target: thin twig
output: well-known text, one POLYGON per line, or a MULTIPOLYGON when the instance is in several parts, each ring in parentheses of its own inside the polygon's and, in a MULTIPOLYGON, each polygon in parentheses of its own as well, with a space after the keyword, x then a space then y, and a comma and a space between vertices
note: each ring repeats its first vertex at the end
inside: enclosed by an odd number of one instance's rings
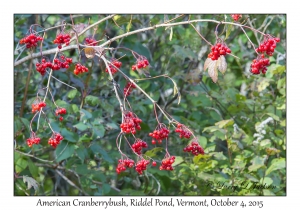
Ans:
POLYGON ((82 190, 82 189, 77 186, 70 180, 65 176, 58 170, 57 169, 55 170, 57 174, 58 174, 72 186, 78 190, 85 195, 89 195, 82 190))
POLYGON ((45 160, 38 158, 33 155, 32 155, 25 153, 22 152, 18 150, 15 150, 15 152, 19 152, 18 153, 23 155, 26 156, 31 157, 40 161, 45 162, 51 163, 54 161, 45 160))
MULTIPOLYGON (((28 73, 25 86, 24 94, 21 107, 20 110, 20 117, 24 116, 23 115, 24 110, 27 97, 27 93, 30 80, 32 69, 33 64, 33 60, 31 58, 30 63, 28 73)), ((32 50, 31 53, 32 55, 32 50)))

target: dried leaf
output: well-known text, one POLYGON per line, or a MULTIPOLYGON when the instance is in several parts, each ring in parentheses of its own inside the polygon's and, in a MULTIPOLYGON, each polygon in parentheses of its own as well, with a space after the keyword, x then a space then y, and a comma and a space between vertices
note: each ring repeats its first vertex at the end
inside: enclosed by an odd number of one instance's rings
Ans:
POLYGON ((173 35, 173 30, 171 26, 170 30, 171 30, 170 34, 169 39, 171 42, 173 35))
POLYGON ((205 72, 208 67, 213 61, 212 62, 211 58, 207 58, 204 64, 204 70, 205 72))
POLYGON ((95 55, 95 50, 93 48, 89 47, 88 48, 84 48, 84 51, 85 55, 88 59, 92 59, 95 55))
POLYGON ((266 151, 268 155, 275 155, 280 153, 281 151, 275 148, 266 148, 266 151))
POLYGON ((178 88, 177 85, 173 79, 169 77, 173 83, 174 85, 174 90, 173 88, 174 96, 177 94, 178 94, 178 104, 180 104, 181 99, 181 95, 179 91, 178 92, 178 88))
POLYGON ((78 33, 79 33, 84 30, 87 26, 87 24, 79 23, 81 24, 74 25, 73 29, 78 33))
POLYGON ((215 60, 216 61, 211 61, 208 66, 208 73, 211 78, 212 79, 214 83, 216 83, 218 79, 218 73, 217 66, 218 62, 215 60))
POLYGON ((217 65, 220 72, 223 74, 226 72, 227 67, 227 63, 225 58, 222 54, 219 58, 217 63, 219 64, 217 65))
POLYGON ((32 186, 36 192, 37 188, 38 190, 38 182, 34 179, 31 177, 25 176, 24 174, 23 178, 23 182, 26 184, 27 181, 27 190, 31 189, 32 186))

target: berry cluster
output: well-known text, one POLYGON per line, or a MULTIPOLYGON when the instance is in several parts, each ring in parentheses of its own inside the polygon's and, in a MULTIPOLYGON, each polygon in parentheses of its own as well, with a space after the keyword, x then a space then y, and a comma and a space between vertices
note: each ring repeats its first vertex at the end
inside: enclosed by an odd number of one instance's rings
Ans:
POLYGON ((135 114, 129 111, 130 112, 125 113, 124 116, 124 122, 120 125, 121 131, 125 133, 129 133, 136 134, 136 129, 139 130, 141 129, 140 122, 141 124, 142 120, 138 118, 135 114))
POLYGON ((76 75, 86 72, 88 72, 88 68, 83 65, 82 65, 79 63, 78 62, 75 66, 74 73, 76 75))
POLYGON ((138 153, 136 154, 141 155, 142 148, 147 148, 148 146, 146 142, 141 140, 142 139, 137 139, 137 141, 131 146, 135 153, 138 153))
POLYGON ((138 59, 136 64, 134 65, 132 65, 132 69, 133 71, 139 69, 145 68, 150 65, 149 64, 149 63, 147 59, 143 57, 142 57, 138 59))
POLYGON ((257 57, 257 58, 252 61, 251 68, 250 72, 254 74, 261 74, 259 73, 265 74, 267 70, 267 66, 271 65, 270 64, 270 62, 268 58, 264 58, 264 54, 262 54, 257 57))
POLYGON ((124 96, 126 97, 130 95, 134 88, 136 88, 136 87, 133 83, 129 82, 128 82, 124 88, 124 96))
POLYGON ((42 37, 38 36, 37 36, 34 34, 29 34, 29 35, 21 39, 19 43, 22 44, 26 44, 26 48, 32 48, 37 46, 37 42, 40 41, 44 40, 43 39, 42 37))
POLYGON ((172 171, 173 169, 172 165, 175 161, 175 156, 171 156, 167 158, 166 157, 163 161, 162 159, 162 163, 159 169, 162 170, 168 170, 172 171))
POLYGON ((168 138, 169 132, 170 132, 168 128, 160 126, 158 127, 161 127, 155 130, 151 133, 149 133, 149 137, 150 135, 153 139, 152 140, 152 144, 156 144, 156 140, 157 140, 157 143, 160 144, 161 144, 163 139, 168 138))
POLYGON ((72 58, 68 58, 62 55, 61 57, 60 55, 60 59, 54 59, 54 65, 52 65, 51 69, 54 70, 58 70, 62 68, 64 68, 68 69, 70 64, 72 63, 72 58))
POLYGON ((117 174, 119 174, 123 171, 125 171, 127 167, 132 168, 134 165, 134 161, 130 159, 124 159, 126 160, 120 159, 117 161, 119 162, 117 167, 116 170, 117 174))
POLYGON ((185 138, 189 139, 191 135, 191 132, 183 125, 179 123, 177 125, 177 129, 176 127, 175 132, 180 133, 179 137, 181 138, 185 138))
POLYGON ((215 44, 215 45, 211 47, 211 51, 208 55, 208 58, 211 58, 213 60, 218 60, 218 59, 221 55, 225 55, 224 56, 229 53, 231 53, 231 51, 226 45, 221 43, 219 43, 215 44))
MULTIPOLYGON (((112 74, 118 73, 117 72, 118 70, 114 67, 120 68, 122 65, 123 64, 119 61, 114 59, 114 60, 111 61, 112 64, 109 64, 109 67, 112 74)), ((106 72, 108 73, 108 71, 109 73, 108 68, 106 68, 105 71, 106 72)))
POLYGON ((50 62, 46 62, 46 60, 44 59, 42 59, 41 63, 36 63, 36 70, 43 76, 46 72, 46 68, 51 68, 52 70, 52 63, 50 62))
POLYGON ((62 45, 60 45, 65 43, 67 47, 69 45, 71 37, 69 34, 58 34, 53 42, 56 44, 58 44, 58 48, 61 49, 62 47, 62 45))
POLYGON ((199 142, 193 142, 189 145, 187 146, 182 150, 185 152, 189 152, 196 156, 200 154, 204 155, 202 154, 204 154, 204 149, 197 143, 199 142))
POLYGON ((242 15, 240 14, 231 14, 231 17, 235 20, 233 21, 238 21, 241 17, 242 19, 242 15))
POLYGON ((42 101, 41 102, 32 104, 32 113, 36 113, 34 112, 39 111, 44 107, 46 107, 46 103, 42 101))
POLYGON ((60 142, 61 141, 64 139, 62 135, 58 133, 54 133, 48 141, 48 144, 52 146, 54 148, 58 147, 57 146, 60 142))
POLYGON ((272 56, 276 47, 276 43, 280 42, 280 38, 275 38, 270 35, 266 35, 264 38, 264 42, 260 44, 258 48, 257 47, 256 51, 261 53, 265 52, 267 55, 272 56))
POLYGON ((62 121, 63 119, 64 118, 60 115, 63 115, 67 113, 66 109, 64 108, 57 108, 55 112, 55 115, 58 116, 59 116, 59 120, 62 121))
POLYGON ((33 144, 39 144, 40 142, 40 138, 35 135, 36 134, 32 132, 31 137, 27 139, 27 141, 26 142, 29 147, 32 147, 33 144))
POLYGON ((41 63, 36 63, 36 70, 43 76, 46 72, 46 68, 49 68, 53 70, 60 70, 62 68, 69 68, 69 66, 72 62, 72 58, 68 58, 62 55, 59 59, 54 59, 54 64, 53 64, 50 62, 46 61, 46 59, 42 59, 41 63))
POLYGON ((136 165, 135 170, 138 172, 136 173, 142 174, 145 169, 146 171, 147 165, 151 162, 148 160, 143 159, 139 161, 138 161, 136 165))
POLYGON ((89 46, 96 46, 97 44, 96 40, 94 38, 90 38, 88 37, 86 38, 85 39, 85 44, 89 46))

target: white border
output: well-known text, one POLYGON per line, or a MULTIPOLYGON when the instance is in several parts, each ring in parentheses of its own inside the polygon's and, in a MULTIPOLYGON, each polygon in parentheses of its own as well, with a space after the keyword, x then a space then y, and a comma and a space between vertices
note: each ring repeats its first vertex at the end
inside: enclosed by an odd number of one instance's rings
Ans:
MULTIPOLYGON (((52 1, 1 1, 1 25, 2 30, 0 34, 1 48, 1 55, 0 86, 2 102, 1 105, 1 146, 2 150, 0 159, 1 163, 0 189, 0 203, 1 209, 14 209, 15 207, 23 209, 37 209, 36 204, 39 198, 46 200, 56 200, 56 197, 13 197, 13 178, 12 174, 13 168, 13 93, 13 58, 12 54, 13 24, 13 13, 104 13, 108 14, 113 13, 167 13, 171 14, 188 13, 287 13, 287 47, 288 45, 287 86, 287 149, 287 171, 288 175, 287 182, 287 196, 283 197, 229 197, 230 199, 239 201, 260 200, 264 201, 264 209, 270 209, 291 206, 291 209, 298 209, 293 207, 299 206, 298 202, 299 196, 297 192, 300 190, 299 182, 296 178, 299 174, 298 152, 299 148, 298 130, 297 117, 300 117, 299 112, 300 105, 298 100, 299 92, 299 70, 298 66, 299 58, 299 30, 297 5, 290 2, 285 2, 277 0, 271 1, 252 0, 250 1, 225 1, 221 0, 207 1, 159 1, 155 0, 149 1, 123 1, 119 0, 109 1, 52 1)), ((187 200, 206 199, 214 199, 214 197, 175 197, 187 200)), ((60 200, 73 200, 74 198, 87 199, 90 197, 59 197, 60 200)), ((109 197, 92 197, 98 200, 109 199, 109 197)), ((96 209, 104 209, 101 207, 88 207, 96 209)), ((115 199, 121 199, 121 197, 112 197, 115 199)), ((74 207, 65 207, 68 209, 74 209, 74 207)), ((126 197, 127 200, 133 197, 126 197)), ((216 197, 216 199, 221 199, 221 197, 216 197)), ((141 208, 151 208, 145 207, 138 207, 141 208)))

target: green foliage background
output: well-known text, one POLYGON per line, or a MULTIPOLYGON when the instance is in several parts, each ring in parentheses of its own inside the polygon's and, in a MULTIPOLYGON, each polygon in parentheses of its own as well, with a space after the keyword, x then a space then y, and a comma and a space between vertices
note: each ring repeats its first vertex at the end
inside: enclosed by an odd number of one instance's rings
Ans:
MULTIPOLYGON (((117 175, 115 171, 120 154, 116 146, 116 138, 120 131, 121 112, 103 63, 96 59, 88 60, 82 57, 82 63, 89 67, 90 73, 77 76, 73 75, 74 63, 68 70, 54 72, 54 76, 65 83, 76 87, 78 92, 53 79, 50 85, 56 104, 67 109, 67 115, 61 123, 54 114, 55 106, 48 96, 46 113, 54 130, 61 133, 65 138, 55 150, 47 144, 51 132, 42 116, 37 134, 41 139, 41 144, 30 148, 25 144, 30 135, 29 125, 32 118, 31 105, 36 96, 37 90, 42 95, 47 82, 47 73, 44 78, 36 71, 34 65, 41 59, 33 59, 32 67, 29 61, 14 67, 14 160, 15 178, 14 191, 15 195, 245 195, 286 195, 286 19, 285 15, 244 15, 243 20, 249 18, 253 27, 280 38, 266 75, 253 75, 249 73, 250 64, 256 56, 252 47, 240 27, 219 25, 219 33, 233 52, 239 59, 226 55, 228 67, 224 75, 219 74, 218 84, 213 83, 207 73, 203 71, 203 65, 209 51, 207 43, 200 38, 190 25, 175 26, 171 28, 160 28, 125 37, 112 43, 110 47, 123 46, 147 57, 151 66, 150 71, 151 77, 166 74, 176 82, 181 94, 181 101, 179 106, 177 97, 173 95, 173 83, 166 78, 140 81, 137 83, 173 117, 193 130, 206 154, 194 157, 182 151, 189 141, 181 139, 172 132, 169 139, 168 150, 170 154, 176 156, 175 171, 161 171, 156 167, 148 167, 147 172, 140 176, 132 169, 117 175), (25 107, 21 108, 29 71, 32 71, 29 79, 25 107), (253 189, 256 184, 276 186, 273 188, 253 189), (259 125, 270 117, 274 119, 259 130, 259 125), (36 180, 38 187, 28 189, 28 183, 34 185, 36 180), (219 186, 224 183, 228 186, 238 186, 234 189, 219 186), (261 140, 257 140, 258 134, 262 135, 261 140), (20 116, 21 109, 25 112, 20 116), (67 183, 68 178, 73 184, 67 183)), ((95 39, 106 39, 105 34, 111 38, 124 33, 128 30, 132 31, 172 19, 176 15, 156 15, 132 15, 121 15, 116 16, 115 21, 107 20, 98 26, 95 39)), ((157 124, 153 110, 153 104, 140 92, 135 89, 129 98, 133 111, 143 120, 142 130, 137 133, 138 137, 148 142, 149 148, 146 154, 159 162, 165 156, 165 150, 159 146, 153 146, 148 133, 154 130, 157 124)), ((64 20, 71 24, 70 15, 20 15, 15 15, 14 27, 15 31, 15 50, 20 39, 25 36, 31 24, 37 23, 46 28, 59 24, 64 20)), ((118 58, 126 54, 121 60, 123 64, 121 69, 128 75, 136 79, 144 77, 129 69, 136 61, 128 51, 120 50, 114 56, 118 58)), ((194 24, 209 42, 215 43, 215 23, 202 22, 194 24)), ((91 24, 106 16, 104 15, 74 15, 74 23, 91 24)), ((57 28, 46 32, 43 50, 53 49, 57 28)), ((210 19, 232 21, 230 15, 204 15, 192 14, 190 19, 210 19)), ((245 30, 256 47, 262 40, 261 35, 250 30, 245 30)), ((122 151, 135 160, 135 157, 128 146, 123 142, 121 146, 122 151)), ((78 51, 72 50, 63 53, 78 62, 78 51)), ((122 91, 126 81, 117 73, 115 77, 122 91)), ((15 52, 15 58, 28 56, 30 51, 26 50, 22 54, 15 52)), ((37 127, 37 118, 32 122, 33 130, 37 127)), ((188 15, 174 22, 188 20, 188 15)), ((166 120, 159 113, 159 118, 167 125, 166 120)), ((93 30, 89 30, 85 35, 92 35, 93 30)), ((84 35, 78 39, 82 44, 84 35)), ((113 55, 108 51, 107 58, 113 55)), ((38 48, 33 52, 39 52, 38 48)))

